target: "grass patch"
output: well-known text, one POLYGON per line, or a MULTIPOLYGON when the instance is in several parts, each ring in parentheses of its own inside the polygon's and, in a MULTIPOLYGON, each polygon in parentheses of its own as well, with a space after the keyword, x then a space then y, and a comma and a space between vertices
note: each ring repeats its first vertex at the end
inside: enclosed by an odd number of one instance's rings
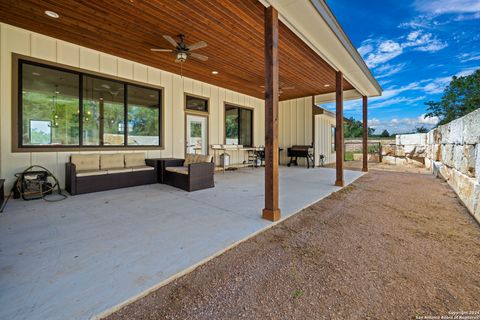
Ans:
POLYGON ((291 294, 294 299, 297 299, 303 296, 304 295, 304 291, 300 289, 297 289, 293 291, 292 294, 291 294))

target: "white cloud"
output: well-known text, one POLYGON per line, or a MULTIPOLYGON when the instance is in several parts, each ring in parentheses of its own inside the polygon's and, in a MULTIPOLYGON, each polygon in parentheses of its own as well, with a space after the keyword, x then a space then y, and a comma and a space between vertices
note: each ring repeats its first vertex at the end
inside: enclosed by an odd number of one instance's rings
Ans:
MULTIPOLYGON (((452 80, 452 76, 447 76, 449 77, 441 77, 429 80, 428 79, 429 83, 423 87, 423 90, 428 94, 435 94, 442 93, 447 86, 452 80)), ((465 69, 454 75, 457 77, 462 77, 467 76, 476 71, 474 70, 480 69, 480 66, 476 67, 474 67, 465 69)))
POLYGON ((362 43, 362 46, 358 50, 361 54, 363 51, 363 56, 367 65, 372 69, 380 64, 385 63, 402 54, 403 50, 400 44, 392 40, 382 40, 378 41, 372 40, 367 40, 366 42, 362 43))
POLYGON ((407 117, 403 118, 396 118, 380 120, 375 118, 369 120, 368 126, 374 128, 376 133, 380 133, 385 129, 389 131, 389 133, 404 133, 415 132, 416 128, 424 126, 428 129, 430 129, 437 125, 440 120, 436 117, 429 117, 425 118, 425 114, 419 115, 421 116, 411 118, 407 117))
POLYGON ((427 97, 423 95, 424 96, 412 97, 397 97, 379 102, 372 102, 369 107, 371 109, 377 109, 385 107, 389 107, 398 104, 406 105, 410 105, 416 102, 424 100, 427 97))
POLYGON ((392 65, 387 63, 380 66, 375 69, 376 78, 379 79, 385 78, 398 73, 405 69, 406 63, 401 63, 392 65))
POLYGON ((425 114, 423 114, 419 116, 418 119, 419 124, 427 125, 429 126, 433 126, 437 125, 440 121, 439 117, 435 116, 431 117, 426 117, 425 114))
POLYGON ((467 62, 480 60, 480 53, 464 53, 458 56, 458 57, 461 63, 463 63, 467 62))
POLYGON ((401 55, 407 49, 418 51, 429 52, 433 53, 443 49, 449 45, 446 42, 439 39, 431 33, 420 30, 414 30, 403 36, 396 39, 368 39, 362 42, 362 45, 358 48, 358 52, 362 55, 368 67, 375 68, 401 55))
POLYGON ((402 44, 405 47, 411 47, 415 50, 427 52, 435 52, 443 49, 448 46, 446 42, 442 41, 437 38, 431 33, 425 33, 421 30, 416 30, 409 33, 406 38, 408 40, 402 44))
POLYGON ((455 13, 473 13, 480 12, 480 1, 476 0, 434 0, 436 1, 428 0, 416 0, 414 3, 414 7, 420 12, 432 13, 436 14, 455 13))

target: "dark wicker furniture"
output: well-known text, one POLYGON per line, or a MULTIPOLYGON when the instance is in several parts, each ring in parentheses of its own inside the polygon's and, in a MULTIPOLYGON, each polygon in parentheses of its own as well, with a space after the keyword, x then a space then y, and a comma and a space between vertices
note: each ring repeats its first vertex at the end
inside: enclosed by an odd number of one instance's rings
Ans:
POLYGON ((186 160, 182 159, 175 160, 170 160, 168 164, 163 170, 164 183, 190 192, 193 191, 209 188, 213 188, 215 186, 214 181, 214 176, 215 166, 212 158, 211 162, 203 162, 191 163, 184 166, 186 160), (175 168, 179 169, 175 172, 175 168))
POLYGON ((153 169, 143 168, 133 168, 133 170, 129 172, 125 172, 111 173, 109 169, 106 174, 100 174, 84 176, 79 176, 75 164, 70 162, 66 164, 66 190, 72 195, 88 193, 108 190, 120 188, 136 186, 157 183, 157 168, 153 166, 153 169))

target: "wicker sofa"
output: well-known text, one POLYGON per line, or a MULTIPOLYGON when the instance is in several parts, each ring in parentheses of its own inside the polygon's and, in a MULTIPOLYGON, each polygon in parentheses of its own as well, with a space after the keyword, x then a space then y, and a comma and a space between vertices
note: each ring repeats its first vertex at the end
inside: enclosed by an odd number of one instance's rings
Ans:
POLYGON ((145 153, 132 153, 124 154, 118 153, 116 154, 75 154, 70 156, 70 162, 66 163, 66 190, 72 195, 101 191, 119 188, 135 186, 147 184, 152 184, 157 182, 157 168, 145 164, 145 153))
POLYGON ((214 176, 215 166, 213 162, 213 157, 210 155, 203 155, 187 154, 185 159, 179 159, 170 164, 170 166, 165 168, 163 173, 165 178, 165 184, 173 186, 190 192, 193 191, 214 187, 214 176))

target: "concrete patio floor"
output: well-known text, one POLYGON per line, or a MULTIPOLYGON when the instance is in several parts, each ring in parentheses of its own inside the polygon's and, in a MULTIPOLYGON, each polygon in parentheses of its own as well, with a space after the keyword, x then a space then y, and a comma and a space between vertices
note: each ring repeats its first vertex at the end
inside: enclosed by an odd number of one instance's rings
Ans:
MULTIPOLYGON (((0 319, 89 319, 154 287, 183 271, 187 270, 236 243, 272 225, 259 217, 263 206, 263 169, 246 168, 234 172, 216 173, 216 188, 189 193, 164 185, 158 184, 76 196, 60 202, 52 203, 39 200, 27 202, 18 200, 9 202, 4 213, 0 215, 0 319)), ((309 169, 280 167, 280 203, 283 219, 340 189, 334 186, 335 170, 324 168, 309 169)), ((350 183, 362 176, 361 172, 345 171, 346 183, 350 183)))

